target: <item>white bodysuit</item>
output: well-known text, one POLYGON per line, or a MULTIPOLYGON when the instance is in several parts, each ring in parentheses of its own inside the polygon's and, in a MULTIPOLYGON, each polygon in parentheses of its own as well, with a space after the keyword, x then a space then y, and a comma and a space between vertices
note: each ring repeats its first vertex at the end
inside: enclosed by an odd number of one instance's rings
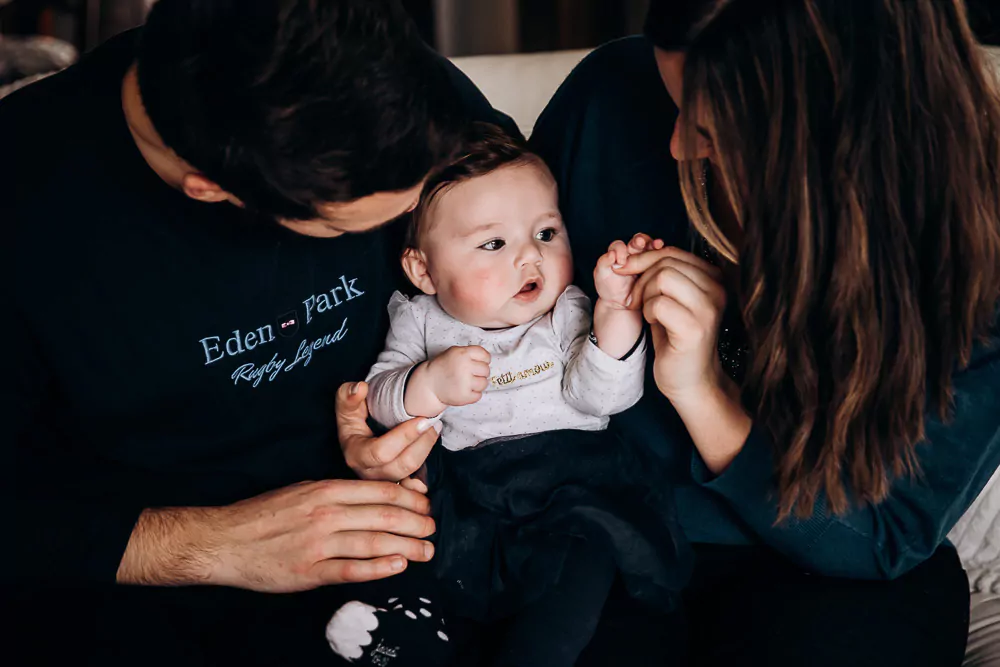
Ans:
POLYGON ((413 418, 403 407, 407 378, 414 367, 454 346, 480 345, 491 354, 490 383, 477 404, 448 408, 443 415, 442 444, 451 451, 465 449, 492 439, 567 429, 594 431, 606 429, 610 416, 634 405, 642 395, 646 345, 644 338, 623 361, 609 356, 590 340, 592 313, 590 301, 580 289, 571 285, 559 298, 552 311, 524 325, 502 330, 486 330, 459 322, 445 312, 433 296, 422 295, 410 299, 397 292, 389 302, 390 328, 385 347, 369 374, 368 409, 376 421, 388 428, 413 418))

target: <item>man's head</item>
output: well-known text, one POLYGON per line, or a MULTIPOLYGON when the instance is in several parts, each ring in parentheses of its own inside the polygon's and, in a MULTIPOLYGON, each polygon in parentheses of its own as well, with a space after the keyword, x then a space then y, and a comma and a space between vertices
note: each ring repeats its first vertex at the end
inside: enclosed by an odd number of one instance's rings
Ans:
POLYGON ((452 154, 458 129, 465 119, 445 70, 416 34, 411 21, 396 0, 161 0, 153 8, 142 35, 137 62, 139 88, 146 113, 165 145, 198 173, 183 187, 189 195, 204 201, 230 200, 275 219, 301 233, 324 236, 369 229, 405 213, 415 205, 421 184, 430 170, 452 154))
POLYGON ((551 310, 572 279, 572 260, 568 238, 559 212, 557 187, 553 177, 541 158, 529 152, 523 144, 490 125, 478 123, 472 126, 458 160, 429 177, 420 204, 414 213, 409 242, 403 258, 404 269, 411 281, 424 293, 436 295, 442 308, 459 321, 485 328, 503 328, 526 323, 551 310))

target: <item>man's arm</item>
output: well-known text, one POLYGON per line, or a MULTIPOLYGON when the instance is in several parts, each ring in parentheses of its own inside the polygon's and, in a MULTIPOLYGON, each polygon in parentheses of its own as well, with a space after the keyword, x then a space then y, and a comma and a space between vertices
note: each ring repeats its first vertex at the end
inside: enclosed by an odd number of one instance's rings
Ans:
MULTIPOLYGON (((147 508, 149 493, 155 494, 156 481, 102 459, 81 435, 71 431, 68 407, 59 403, 58 384, 24 318, 15 313, 12 319, 14 379, 5 385, 4 405, 9 413, 0 445, 5 476, 2 499, 10 517, 5 543, 14 555, 3 570, 4 585, 67 585, 123 583, 157 585, 212 584, 278 592, 308 589, 327 584, 377 579, 399 573, 410 560, 429 561, 434 548, 423 539, 435 531, 427 497, 391 483, 341 480, 302 483, 228 506, 208 508, 147 508)), ((372 442, 404 449, 416 443, 433 443, 437 433, 421 433, 411 421, 372 442)))
MULTIPOLYGON (((12 340, 13 381, 5 383, 4 405, 9 415, 3 426, 6 432, 2 440, 4 467, 10 477, 3 486, 3 500, 11 515, 9 543, 13 548, 13 570, 7 569, 3 576, 18 580, 60 581, 78 583, 109 583, 114 581, 119 562, 133 528, 143 508, 136 502, 131 489, 117 484, 118 473, 110 466, 101 466, 98 457, 88 451, 84 442, 70 442, 70 420, 59 400, 57 383, 38 347, 29 322, 17 310, 12 297, 4 302, 13 305, 9 330, 12 340)), ((4 292, 8 296, 14 287, 8 284, 4 292)))

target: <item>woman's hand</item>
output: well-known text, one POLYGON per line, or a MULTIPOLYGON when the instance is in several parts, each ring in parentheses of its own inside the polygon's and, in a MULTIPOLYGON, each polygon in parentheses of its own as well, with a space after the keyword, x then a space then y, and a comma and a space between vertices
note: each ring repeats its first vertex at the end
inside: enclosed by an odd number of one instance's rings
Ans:
POLYGON ((718 331, 726 303, 726 296, 720 270, 692 254, 673 248, 665 248, 630 257, 627 264, 617 271, 627 275, 640 275, 633 291, 631 308, 641 308, 645 319, 650 323, 655 354, 654 373, 657 386, 678 412, 707 468, 715 474, 724 472, 743 448, 752 427, 752 420, 742 407, 737 386, 722 371, 717 350, 718 331))
POLYGON ((652 340, 655 351, 655 377, 659 390, 673 402, 701 394, 722 384, 723 376, 717 352, 718 331, 726 302, 721 271, 698 257, 675 248, 668 247, 630 256, 624 267, 615 271, 621 275, 639 275, 632 292, 631 308, 641 310, 652 331, 652 340))
POLYGON ((399 425, 382 436, 375 437, 367 423, 368 413, 366 402, 368 386, 363 382, 343 384, 340 388, 336 399, 336 413, 339 440, 346 462, 361 479, 396 481, 404 480, 408 487, 426 491, 426 486, 416 485, 407 479, 420 470, 439 436, 440 424, 432 419, 414 419, 399 425))

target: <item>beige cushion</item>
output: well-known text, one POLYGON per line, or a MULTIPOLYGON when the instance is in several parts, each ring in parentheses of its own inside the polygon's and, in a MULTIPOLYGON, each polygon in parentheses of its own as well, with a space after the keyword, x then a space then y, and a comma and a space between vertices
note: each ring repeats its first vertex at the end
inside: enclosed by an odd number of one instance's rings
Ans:
POLYGON ((531 54, 460 57, 452 60, 479 88, 495 107, 511 116, 526 137, 530 136, 536 120, 554 93, 570 72, 587 54, 589 50, 574 50, 531 54))

